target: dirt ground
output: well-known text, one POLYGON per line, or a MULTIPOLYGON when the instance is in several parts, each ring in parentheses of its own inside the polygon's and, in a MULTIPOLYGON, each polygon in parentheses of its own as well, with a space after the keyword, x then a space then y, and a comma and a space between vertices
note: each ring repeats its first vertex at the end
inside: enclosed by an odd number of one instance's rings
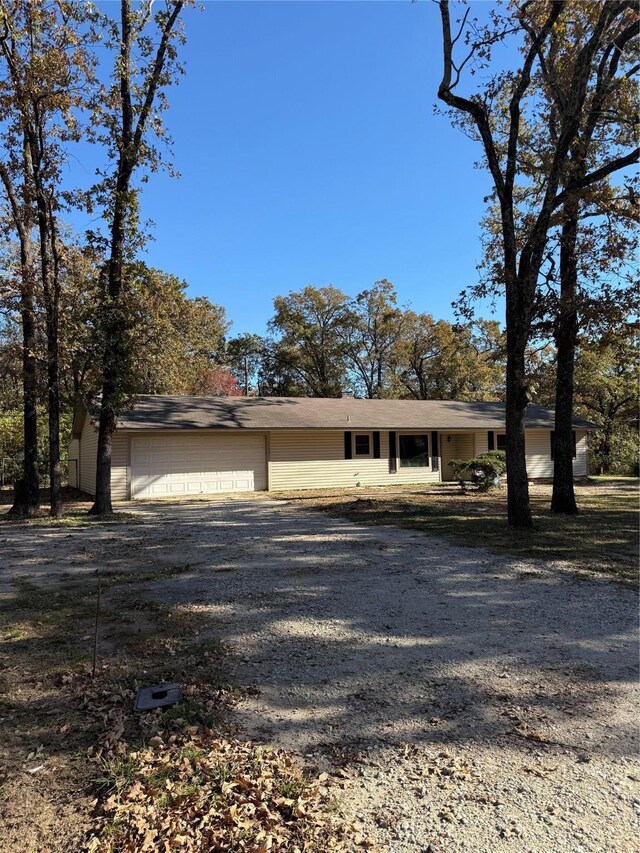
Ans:
MULTIPOLYGON (((637 601, 633 590, 602 579, 586 579, 555 571, 542 561, 499 556, 479 548, 464 548, 423 533, 389 527, 365 527, 264 498, 171 504, 135 504, 136 523, 100 526, 79 520, 62 526, 4 525, 0 528, 0 601, 10 602, 26 582, 55 596, 58 585, 77 578, 94 579, 96 571, 140 573, 134 595, 151 608, 163 604, 184 615, 193 614, 230 653, 226 664, 231 682, 248 689, 235 710, 245 735, 291 749, 322 770, 339 771, 348 782, 337 806, 389 853, 476 851, 628 853, 637 849, 636 823, 640 808, 636 650, 637 601)), ((111 609, 132 594, 129 587, 116 586, 107 594, 111 609)), ((87 624, 80 619, 70 645, 86 643, 87 624)), ((11 655, 12 632, 0 627, 4 655, 11 655)), ((41 759, 24 755, 25 767, 41 759)))

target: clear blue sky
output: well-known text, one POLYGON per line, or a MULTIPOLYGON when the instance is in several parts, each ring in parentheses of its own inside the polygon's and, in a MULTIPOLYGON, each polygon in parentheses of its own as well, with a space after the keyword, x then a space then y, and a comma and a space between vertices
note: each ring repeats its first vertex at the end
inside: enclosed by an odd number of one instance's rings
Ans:
POLYGON ((169 94, 171 106, 165 121, 175 141, 173 160, 182 178, 154 175, 142 194, 143 216, 155 221, 155 241, 148 246, 148 263, 187 280, 190 295, 204 295, 226 307, 234 334, 246 331, 264 333, 274 296, 310 285, 332 284, 352 295, 384 277, 395 283, 401 301, 439 317, 452 318, 451 302, 463 287, 477 280, 475 267, 480 258, 479 223, 490 186, 486 173, 473 167, 480 148, 433 111, 441 69, 439 16, 436 4, 401 2, 206 2, 204 10, 186 10, 187 45, 183 50, 187 74, 169 94))

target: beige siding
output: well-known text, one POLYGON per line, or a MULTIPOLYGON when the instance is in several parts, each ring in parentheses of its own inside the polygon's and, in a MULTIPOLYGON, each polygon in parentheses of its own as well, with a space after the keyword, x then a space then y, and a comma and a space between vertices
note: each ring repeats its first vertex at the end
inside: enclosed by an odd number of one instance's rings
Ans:
MULTIPOLYGON (((525 431, 526 456, 528 476, 533 479, 553 477, 553 464, 550 453, 550 430, 534 429, 525 431)), ((460 442, 461 435, 452 435, 452 443, 446 443, 447 433, 441 433, 443 460, 443 469, 447 478, 451 470, 445 466, 449 459, 456 458, 470 458, 469 447, 460 442)), ((587 474, 588 465, 587 442, 587 433, 583 430, 576 430, 576 458, 574 462, 574 476, 583 476, 587 474)), ((475 432, 474 453, 470 455, 477 455, 488 450, 488 435, 487 430, 475 432)), ((498 434, 499 430, 494 430, 494 436, 498 434)))
POLYGON ((486 430, 474 432, 475 456, 479 455, 488 451, 488 431, 486 430))
POLYGON ((573 465, 574 476, 587 476, 588 472, 588 435, 586 431, 582 430, 576 430, 576 458, 573 465))
POLYGON ((115 432, 113 436, 112 441, 112 460, 111 483, 112 499, 115 501, 123 501, 129 499, 129 438, 127 434, 115 432))
POLYGON ((68 448, 68 482, 71 487, 77 488, 78 486, 79 465, 80 447, 80 443, 78 439, 71 439, 68 448))
MULTIPOLYGON (((551 458, 550 441, 550 430, 526 430, 525 439, 528 478, 553 478, 553 462, 551 458)), ((587 433, 583 430, 576 430, 576 455, 573 466, 574 476, 583 476, 587 474, 587 433)))
MULTIPOLYGON (((78 458, 78 487, 91 495, 95 495, 95 487, 97 460, 98 431, 87 416, 84 423, 80 440, 72 439, 69 445, 69 459, 78 458)), ((113 500, 126 500, 128 496, 128 436, 116 432, 112 439, 112 466, 111 483, 113 500)), ((71 481, 72 470, 74 466, 70 464, 69 468, 70 476, 70 485, 75 485, 71 481)))
POLYGON ((403 468, 399 465, 396 473, 389 473, 389 431, 380 431, 381 459, 363 458, 348 460, 344 458, 344 432, 335 430, 277 430, 270 435, 269 489, 274 491, 288 489, 341 487, 375 485, 393 485, 430 482, 438 482, 440 472, 429 469, 403 468))
POLYGON ((91 422, 90 418, 86 417, 84 423, 80 440, 79 488, 91 495, 95 495, 96 468, 97 456, 97 446, 98 434, 97 430, 91 422))
MULTIPOLYGON (((440 472, 431 469, 403 468, 399 465, 396 473, 389 473, 389 431, 380 431, 381 459, 365 458, 346 460, 344 456, 344 432, 337 430, 276 430, 268 438, 268 489, 273 490, 407 484, 440 481, 440 472)), ((80 440, 73 438, 69 445, 69 485, 76 485, 73 461, 77 459, 77 486, 92 496, 95 492, 97 431, 87 418, 84 424, 80 440)), ((439 432, 439 446, 443 479, 449 479, 451 475, 446 463, 453 458, 467 459, 488 449, 487 430, 463 433, 439 432)), ((117 501, 130 499, 130 439, 128 434, 116 432, 113 437, 112 454, 112 498, 117 501)), ((530 478, 548 478, 553 476, 553 463, 550 457, 550 430, 526 430, 527 469, 530 478)), ((574 475, 586 476, 588 466, 587 433, 581 429, 577 433, 577 457, 574 463, 574 475)))
POLYGON ((448 463, 453 460, 468 460, 473 458, 477 452, 475 446, 475 433, 472 432, 464 433, 440 432, 443 480, 449 481, 454 479, 454 474, 448 463))

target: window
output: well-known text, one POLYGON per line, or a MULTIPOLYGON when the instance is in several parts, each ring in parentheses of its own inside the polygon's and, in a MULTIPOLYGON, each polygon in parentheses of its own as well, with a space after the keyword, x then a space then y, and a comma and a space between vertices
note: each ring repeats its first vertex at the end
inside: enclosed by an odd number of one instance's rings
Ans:
POLYGON ((371 439, 370 434, 354 434, 354 456, 371 456, 371 439))
POLYGON ((506 451, 506 434, 501 434, 497 433, 496 436, 496 449, 500 451, 506 451))
POLYGON ((401 467, 430 467, 429 447, 427 435, 399 435, 399 454, 401 467))

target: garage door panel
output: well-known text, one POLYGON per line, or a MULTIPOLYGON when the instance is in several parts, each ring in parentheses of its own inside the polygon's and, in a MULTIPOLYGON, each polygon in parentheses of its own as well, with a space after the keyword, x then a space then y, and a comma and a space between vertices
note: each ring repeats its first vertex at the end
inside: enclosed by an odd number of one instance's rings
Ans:
POLYGON ((154 496, 261 490, 266 488, 266 463, 265 440, 263 436, 238 435, 209 435, 159 437, 155 436, 140 437, 132 439, 131 456, 131 470, 132 498, 141 498, 154 496))

